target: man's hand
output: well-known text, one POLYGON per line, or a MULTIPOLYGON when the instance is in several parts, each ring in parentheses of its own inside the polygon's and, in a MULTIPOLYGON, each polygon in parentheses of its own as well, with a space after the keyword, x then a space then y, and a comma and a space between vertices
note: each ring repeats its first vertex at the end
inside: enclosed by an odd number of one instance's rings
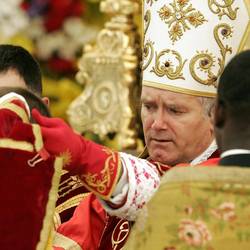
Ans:
POLYGON ((36 110, 32 110, 32 115, 41 127, 45 148, 50 154, 62 156, 66 159, 65 155, 69 155, 71 160, 65 161, 65 169, 70 171, 73 174, 78 174, 82 180, 85 187, 104 199, 109 199, 121 173, 122 169, 119 153, 97 144, 78 135, 62 120, 57 118, 48 118, 43 116, 36 110))
POLYGON ((41 127, 44 142, 44 146, 47 151, 52 155, 61 156, 64 158, 65 168, 67 170, 75 172, 81 164, 81 158, 84 153, 85 149, 85 142, 83 138, 79 135, 73 132, 73 131, 62 119, 58 118, 50 118, 43 116, 36 109, 32 109, 32 116, 41 127))

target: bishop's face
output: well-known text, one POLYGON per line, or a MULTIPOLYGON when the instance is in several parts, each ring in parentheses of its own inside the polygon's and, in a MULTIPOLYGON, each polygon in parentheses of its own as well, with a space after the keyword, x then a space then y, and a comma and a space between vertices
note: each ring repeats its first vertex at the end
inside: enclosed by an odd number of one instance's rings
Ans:
POLYGON ((149 155, 152 160, 173 166, 180 163, 188 163, 205 151, 211 143, 213 139, 213 126, 211 120, 204 112, 202 104, 198 97, 188 95, 150 87, 144 86, 143 85, 141 97, 142 106, 141 111, 141 115, 145 140, 149 155))

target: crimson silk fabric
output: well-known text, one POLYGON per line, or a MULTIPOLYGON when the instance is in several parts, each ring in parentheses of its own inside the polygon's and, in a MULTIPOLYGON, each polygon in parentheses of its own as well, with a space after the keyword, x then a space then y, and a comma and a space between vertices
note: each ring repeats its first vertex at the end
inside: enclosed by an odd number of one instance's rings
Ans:
MULTIPOLYGON (((36 152, 30 152, 19 149, 7 148, 11 145, 0 144, 0 195, 1 199, 0 214, 0 249, 7 250, 35 250, 40 238, 40 233, 43 226, 43 220, 45 215, 49 192, 51 187, 52 177, 54 173, 54 159, 50 158, 45 162, 41 162, 33 167, 28 166, 28 160, 32 159, 36 154, 36 152)), ((0 109, 0 140, 10 139, 14 146, 16 142, 24 141, 34 144, 34 137, 31 125, 23 122, 14 112, 4 109, 0 109)))

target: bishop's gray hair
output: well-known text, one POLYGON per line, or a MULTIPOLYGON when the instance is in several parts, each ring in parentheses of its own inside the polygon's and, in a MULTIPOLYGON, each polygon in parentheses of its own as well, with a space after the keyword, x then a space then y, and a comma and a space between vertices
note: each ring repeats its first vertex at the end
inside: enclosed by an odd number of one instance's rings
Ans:
POLYGON ((213 111, 215 104, 215 98, 213 97, 198 97, 203 107, 204 113, 207 116, 211 116, 213 115, 213 111))

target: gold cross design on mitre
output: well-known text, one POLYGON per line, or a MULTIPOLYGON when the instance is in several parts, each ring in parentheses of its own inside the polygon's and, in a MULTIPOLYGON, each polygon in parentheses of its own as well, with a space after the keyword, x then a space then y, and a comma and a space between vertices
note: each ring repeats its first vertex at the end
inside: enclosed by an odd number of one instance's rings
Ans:
POLYGON ((162 20, 167 24, 168 24, 169 29, 170 29, 168 33, 173 43, 180 39, 183 35, 183 34, 186 30, 190 30, 190 25, 196 28, 197 27, 207 21, 202 13, 194 8, 193 8, 192 4, 189 3, 189 0, 174 0, 173 2, 168 5, 163 5, 158 12, 161 19, 162 20))

